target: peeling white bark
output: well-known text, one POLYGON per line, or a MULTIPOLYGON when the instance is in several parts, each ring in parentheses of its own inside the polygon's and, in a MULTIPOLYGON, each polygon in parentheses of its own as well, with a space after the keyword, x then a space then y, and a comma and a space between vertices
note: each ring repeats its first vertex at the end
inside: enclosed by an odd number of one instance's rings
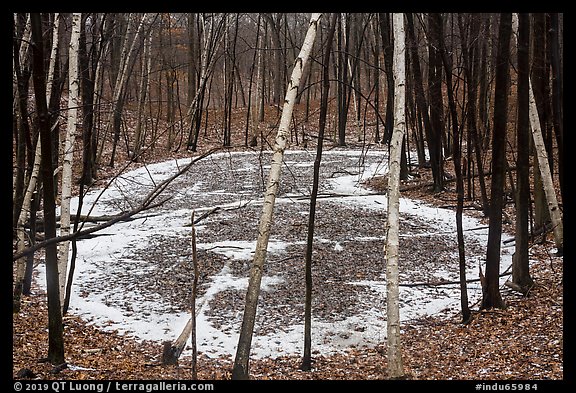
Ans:
POLYGON ((390 146, 388 188, 387 193, 388 199, 385 256, 386 260, 387 302, 387 344, 388 376, 392 379, 402 378, 404 374, 401 350, 400 328, 399 291, 399 276, 398 272, 399 254, 399 227, 400 171, 401 149, 406 127, 405 116, 405 49, 404 15, 396 13, 393 16, 394 46, 393 53, 393 72, 395 84, 394 119, 394 125, 390 146))

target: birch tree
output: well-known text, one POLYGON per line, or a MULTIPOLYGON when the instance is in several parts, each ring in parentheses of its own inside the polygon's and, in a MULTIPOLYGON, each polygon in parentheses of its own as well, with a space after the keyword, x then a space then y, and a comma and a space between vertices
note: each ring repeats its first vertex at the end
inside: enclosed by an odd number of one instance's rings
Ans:
MULTIPOLYGON (((82 13, 73 13, 72 18, 72 29, 69 47, 69 87, 67 129, 64 145, 64 153, 62 169, 61 204, 60 235, 65 236, 70 233, 70 203, 72 192, 72 167, 74 148, 77 131, 77 122, 78 108, 80 104, 79 95, 79 70, 78 63, 79 43, 81 19, 82 13)), ((58 262, 59 283, 60 291, 60 299, 62 305, 64 301, 69 253, 69 241, 65 241, 59 245, 58 262)))
POLYGON ((386 301, 388 375, 390 379, 398 379, 404 377, 403 361, 401 351, 399 296, 399 276, 398 272, 399 254, 399 232, 400 166, 402 142, 404 137, 406 125, 405 120, 405 52, 406 48, 404 26, 404 16, 400 13, 395 13, 392 18, 394 39, 393 50, 393 72, 395 85, 394 116, 394 126, 390 143, 389 162, 389 170, 387 194, 388 198, 385 253, 387 290, 386 301))
POLYGON ((288 84, 281 118, 274 146, 270 172, 268 177, 263 206, 260 219, 255 253, 251 268, 243 318, 232 374, 232 379, 249 379, 249 358, 262 276, 263 269, 266 256, 276 196, 279 187, 283 158, 289 136, 290 126, 294 104, 299 88, 303 70, 312 49, 318 28, 321 13, 312 13, 308 30, 299 54, 295 60, 291 78, 288 84))
POLYGON ((530 80, 529 97, 529 117, 532 135, 542 182, 552 223, 555 243, 558 255, 563 255, 563 229, 562 214, 559 207, 553 184, 552 175, 550 169, 547 152, 541 130, 540 122, 531 81, 530 80))
POLYGON ((563 227, 562 214, 559 207, 554 187, 546 148, 542 132, 540 119, 531 79, 530 78, 528 93, 528 109, 530 126, 539 170, 541 175, 542 184, 546 198, 549 213, 553 228, 554 239, 558 254, 562 256, 563 250, 563 227))

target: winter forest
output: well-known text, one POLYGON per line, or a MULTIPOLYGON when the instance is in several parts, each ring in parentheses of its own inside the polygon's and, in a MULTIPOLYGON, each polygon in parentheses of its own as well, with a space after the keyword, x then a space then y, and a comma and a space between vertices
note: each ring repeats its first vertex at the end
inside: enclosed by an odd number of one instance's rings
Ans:
POLYGON ((12 13, 12 193, 12 378, 27 383, 32 380, 485 380, 524 380, 535 391, 539 380, 564 380, 563 299, 563 13, 12 13))

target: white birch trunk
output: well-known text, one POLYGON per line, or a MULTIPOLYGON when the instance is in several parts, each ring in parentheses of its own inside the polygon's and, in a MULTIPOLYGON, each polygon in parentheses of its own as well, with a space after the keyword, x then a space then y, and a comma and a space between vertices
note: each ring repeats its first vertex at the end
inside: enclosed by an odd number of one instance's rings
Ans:
POLYGON ((563 254, 563 231, 562 214, 559 207, 553 183, 552 176, 549 165, 547 153, 541 130, 540 123, 531 81, 530 79, 529 96, 529 115, 531 128, 536 154, 539 170, 540 168, 541 178, 553 227, 554 241, 559 254, 563 254))
POLYGON ((254 257, 250 273, 249 283, 246 295, 246 301, 243 319, 232 376, 233 379, 248 379, 248 364, 254 325, 263 269, 266 256, 276 196, 279 186, 283 157, 289 135, 290 126, 294 104, 299 88, 302 72, 312 49, 318 28, 321 13, 313 13, 310 20, 309 27, 300 52, 294 63, 294 66, 285 97, 283 108, 275 143, 270 172, 267 183, 258 231, 258 235, 254 257))
MULTIPOLYGON (((563 231, 562 214, 558 204, 551 173, 546 149, 543 138, 535 99, 533 91, 531 79, 529 80, 529 116, 533 140, 536 152, 536 156, 541 176, 543 187, 547 201, 548 208, 553 228, 554 239, 557 250, 560 255, 563 251, 563 231)), ((518 16, 515 12, 513 15, 513 30, 517 39, 518 16)))
POLYGON ((400 335, 399 282, 398 265, 399 261, 399 227, 400 171, 401 149, 406 127, 405 120, 405 50, 404 15, 396 12, 393 16, 394 46, 393 53, 393 72, 395 83, 394 122, 393 132, 390 147, 388 187, 387 193, 388 203, 385 254, 386 261, 387 301, 387 344, 388 376, 392 379, 397 379, 404 376, 400 335))
MULTIPOLYGON (((70 232, 70 203, 72 191, 72 169, 73 155, 77 129, 78 108, 80 103, 79 98, 79 70, 78 63, 79 43, 81 19, 81 13, 74 13, 72 16, 72 29, 69 47, 69 88, 67 130, 64 145, 64 152, 62 170, 61 203, 60 236, 67 236, 70 232)), ((64 304, 69 253, 69 241, 64 241, 59 245, 58 268, 61 304, 64 304)))

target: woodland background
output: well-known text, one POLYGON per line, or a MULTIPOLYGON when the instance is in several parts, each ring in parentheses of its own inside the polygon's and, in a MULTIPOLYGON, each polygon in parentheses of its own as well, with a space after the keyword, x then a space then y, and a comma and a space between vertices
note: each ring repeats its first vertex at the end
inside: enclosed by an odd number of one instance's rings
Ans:
MULTIPOLYGON (((202 154, 218 149, 272 149, 292 68, 310 21, 308 13, 14 13, 13 17, 12 216, 13 240, 13 375, 27 368, 43 378, 180 378, 186 367, 149 367, 152 347, 102 334, 66 313, 66 280, 58 277, 57 261, 74 258, 74 234, 83 219, 65 211, 62 203, 106 182, 126 169, 171 158, 202 154), (34 292, 33 269, 41 259, 46 261, 48 285, 61 287, 58 296, 64 312, 52 309, 57 299, 34 292), (64 362, 64 336, 66 341, 66 358, 86 359, 97 372, 56 368, 64 362), (108 348, 90 354, 94 337, 111 342, 108 348), (39 370, 34 364, 48 353, 48 364, 39 370), (45 241, 72 233, 57 244, 45 241)), ((404 13, 406 36, 406 134, 402 148, 401 194, 456 208, 486 218, 488 225, 502 225, 516 235, 517 270, 508 290, 491 286, 479 310, 453 318, 422 321, 422 325, 406 327, 405 350, 407 374, 416 379, 477 378, 563 379, 562 360, 563 246, 537 157, 539 153, 530 136, 535 127, 530 116, 536 114, 558 209, 563 210, 563 13, 504 14, 480 13, 404 13), (497 340, 508 336, 505 347, 497 340), (462 357, 476 359, 462 364, 462 357)), ((346 13, 322 16, 310 59, 305 66, 291 123, 289 146, 307 149, 317 148, 321 111, 326 110, 324 145, 333 148, 386 146, 392 137, 395 99, 392 56, 394 33, 390 13, 346 13), (335 28, 328 71, 329 87, 326 105, 321 103, 323 61, 331 19, 335 28)), ((297 359, 253 363, 254 378, 383 378, 386 374, 385 350, 377 347, 373 353, 351 354, 319 359, 312 374, 297 371, 297 359)), ((215 362, 199 359, 199 378, 229 378, 229 358, 215 362)), ((488 246, 485 281, 499 273, 488 246)), ((384 191, 387 178, 372 180, 372 186, 384 191)))

